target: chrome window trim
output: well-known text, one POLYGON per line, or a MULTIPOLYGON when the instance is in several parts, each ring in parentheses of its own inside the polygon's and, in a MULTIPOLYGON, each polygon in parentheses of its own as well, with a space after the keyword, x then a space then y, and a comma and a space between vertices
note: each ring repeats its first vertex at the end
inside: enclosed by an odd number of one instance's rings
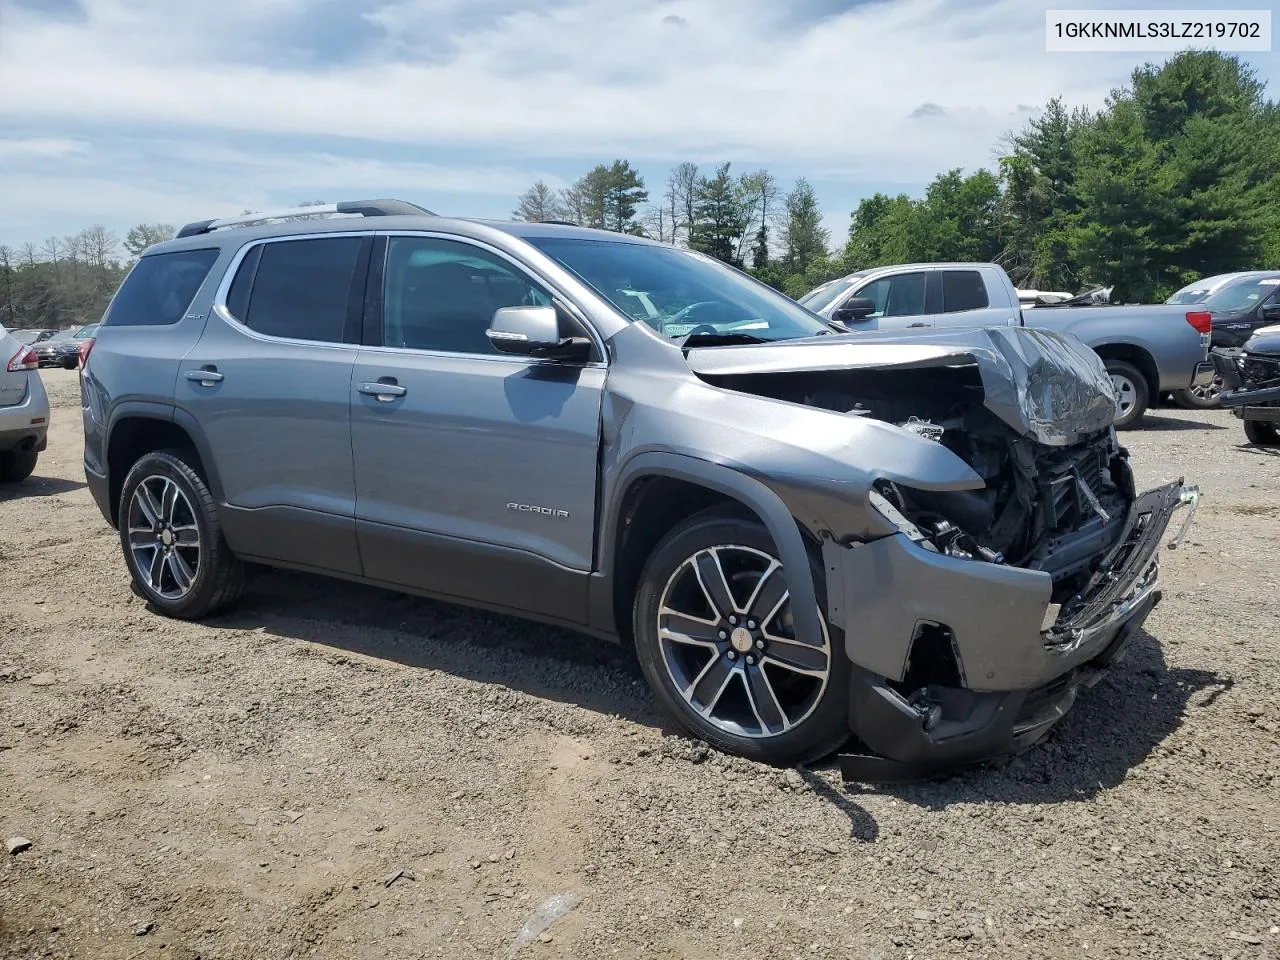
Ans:
POLYGON ((262 342, 290 345, 359 351, 362 345, 335 341, 280 337, 255 331, 229 311, 226 301, 230 288, 244 259, 254 247, 270 243, 300 240, 310 240, 346 237, 372 237, 375 232, 368 229, 350 231, 292 234, 254 239, 244 244, 235 254, 224 272, 214 296, 213 311, 237 332, 262 342))

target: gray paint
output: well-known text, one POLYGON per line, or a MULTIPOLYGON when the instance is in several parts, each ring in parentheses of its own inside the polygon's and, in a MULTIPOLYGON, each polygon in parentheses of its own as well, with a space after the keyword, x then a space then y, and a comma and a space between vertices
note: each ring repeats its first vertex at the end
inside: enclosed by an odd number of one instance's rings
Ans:
POLYGON ((9 361, 25 347, 0 324, 0 453, 32 442, 38 449, 44 449, 50 414, 50 405, 38 370, 10 372, 6 369, 9 361), (34 425, 32 420, 42 420, 34 425))

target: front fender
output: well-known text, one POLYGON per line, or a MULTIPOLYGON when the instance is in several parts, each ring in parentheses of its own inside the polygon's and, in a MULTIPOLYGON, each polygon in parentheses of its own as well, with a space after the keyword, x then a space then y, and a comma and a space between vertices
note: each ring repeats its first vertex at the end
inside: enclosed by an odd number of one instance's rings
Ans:
MULTIPOLYGON (((782 499, 761 481, 726 466, 680 454, 653 451, 634 455, 618 471, 606 492, 606 506, 602 528, 600 570, 613 570, 615 548, 623 498, 635 481, 648 477, 661 477, 684 481, 716 491, 741 503, 759 517, 773 540, 786 571, 796 631, 805 640, 820 644, 822 637, 815 587, 805 543, 795 519, 782 499)), ((608 604, 609 610, 593 611, 592 622, 613 623, 612 591, 597 591, 596 604, 608 604)))

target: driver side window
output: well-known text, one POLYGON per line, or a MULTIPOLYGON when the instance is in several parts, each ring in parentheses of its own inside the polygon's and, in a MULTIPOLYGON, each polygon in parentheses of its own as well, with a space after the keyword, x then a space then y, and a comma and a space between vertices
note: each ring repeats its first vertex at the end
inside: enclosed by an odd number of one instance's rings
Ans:
POLYGON ((871 299, 876 308, 869 318, 921 315, 925 313, 926 272, 914 272, 880 278, 862 287, 853 296, 871 299))
POLYGON ((453 353, 498 354, 486 334, 497 308, 526 305, 552 306, 551 295, 507 261, 479 247, 456 241, 437 238, 396 236, 388 239, 383 300, 383 344, 387 346, 453 353))

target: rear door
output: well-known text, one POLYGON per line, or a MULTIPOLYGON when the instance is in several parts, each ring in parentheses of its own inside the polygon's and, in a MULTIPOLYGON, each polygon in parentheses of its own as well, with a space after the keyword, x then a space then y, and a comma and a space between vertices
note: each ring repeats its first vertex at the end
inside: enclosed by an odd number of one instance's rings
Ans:
POLYGON ((860 320, 846 322, 849 328, 856 331, 887 330, 927 327, 932 325, 929 295, 930 270, 923 269, 880 276, 855 287, 842 301, 841 305, 853 298, 869 298, 875 305, 875 312, 860 320))
POLYGON ((1014 306, 1000 306, 1001 301, 1008 298, 1003 291, 992 287, 993 279, 981 270, 958 268, 943 268, 935 271, 940 297, 940 310, 934 318, 934 326, 967 328, 989 326, 1018 326, 1020 309, 1014 306))
POLYGON ((351 458, 350 377, 357 354, 371 234, 350 233, 271 238, 244 248, 220 288, 202 338, 181 362, 175 392, 178 404, 196 420, 218 469, 225 501, 219 514, 231 547, 243 556, 350 574, 361 573, 355 533, 355 487, 351 458))
MULTIPOLYGON (((393 234, 375 254, 369 286, 377 291, 367 339, 352 376, 352 440, 357 491, 357 529, 367 576, 439 595, 579 622, 585 617, 586 590, 593 559, 601 401, 606 371, 601 352, 593 361, 576 366, 497 353, 485 335, 496 309, 506 306, 554 304, 558 295, 505 253, 459 237, 393 234)), ((565 335, 591 335, 572 316, 560 300, 565 335)))

